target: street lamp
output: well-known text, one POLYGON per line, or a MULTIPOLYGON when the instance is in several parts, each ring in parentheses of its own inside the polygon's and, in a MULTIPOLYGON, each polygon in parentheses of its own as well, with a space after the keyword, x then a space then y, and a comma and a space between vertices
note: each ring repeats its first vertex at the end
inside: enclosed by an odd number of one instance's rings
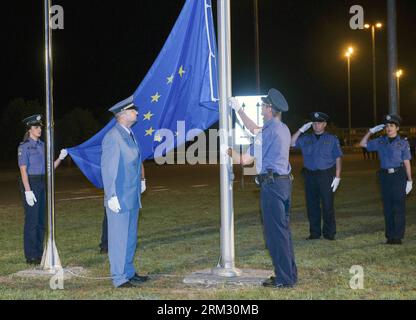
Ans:
POLYGON ((350 47, 349 47, 345 54, 347 58, 348 68, 348 137, 350 147, 351 145, 351 131, 352 127, 351 118, 351 56, 352 56, 354 52, 354 48, 350 47))
POLYGON ((403 72, 400 68, 399 70, 397 70, 396 74, 397 92, 397 112, 399 116, 400 114, 400 79, 403 75, 403 72))
POLYGON ((375 33, 377 29, 381 29, 383 27, 382 23, 376 23, 374 24, 365 24, 365 28, 367 29, 371 29, 372 41, 372 50, 373 70, 373 109, 374 125, 378 124, 377 123, 377 96, 376 75, 376 50, 375 37, 375 33))

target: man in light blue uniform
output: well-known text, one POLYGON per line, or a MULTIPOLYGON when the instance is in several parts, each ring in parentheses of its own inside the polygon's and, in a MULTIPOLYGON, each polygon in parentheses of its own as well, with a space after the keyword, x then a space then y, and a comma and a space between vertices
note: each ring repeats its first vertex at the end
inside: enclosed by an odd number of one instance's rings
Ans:
POLYGON ((254 144, 250 146, 249 152, 241 156, 236 152, 230 149, 227 153, 238 163, 249 166, 255 159, 258 173, 257 179, 261 188, 261 203, 266 244, 273 261, 275 276, 264 282, 262 286, 276 288, 293 287, 297 282, 297 272, 290 228, 290 211, 292 183, 291 167, 289 163, 290 140, 291 138, 289 129, 281 120, 281 113, 288 111, 288 105, 282 94, 277 89, 271 89, 267 97, 263 98, 262 113, 264 120, 264 127, 260 128, 246 115, 236 99, 231 98, 229 103, 242 119, 246 127, 256 136, 254 144))
POLYGON ((136 123, 138 112, 134 104, 123 105, 119 104, 108 110, 114 113, 117 123, 105 136, 102 143, 101 171, 104 187, 104 204, 106 208, 108 224, 108 250, 112 280, 115 287, 127 288, 137 286, 146 281, 148 277, 138 275, 135 270, 134 259, 137 241, 138 219, 139 214, 141 189, 140 179, 141 175, 141 157, 140 150, 131 128, 136 123))
POLYGON ((369 130, 360 143, 361 146, 366 148, 370 152, 374 151, 378 152, 379 157, 381 164, 381 168, 378 174, 380 179, 384 211, 386 232, 387 244, 392 245, 401 245, 405 232, 405 225, 406 197, 411 191, 413 187, 411 168, 411 156, 409 142, 398 135, 401 119, 398 115, 393 114, 385 116, 384 123, 369 130), (385 129, 386 135, 373 140, 369 141, 370 136, 385 129))
POLYGON ((304 158, 304 169, 302 170, 305 181, 305 190, 307 209, 310 228, 310 234, 307 240, 319 239, 322 233, 325 239, 330 240, 335 240, 336 228, 336 224, 334 206, 334 195, 341 181, 342 152, 338 138, 330 134, 325 131, 329 116, 321 112, 315 112, 311 114, 311 122, 307 123, 292 136, 292 147, 301 150, 304 158), (310 134, 303 134, 312 127, 314 132, 310 134), (323 227, 321 231, 321 216, 323 216, 323 227), (321 208, 321 200, 322 202, 322 211, 321 208))

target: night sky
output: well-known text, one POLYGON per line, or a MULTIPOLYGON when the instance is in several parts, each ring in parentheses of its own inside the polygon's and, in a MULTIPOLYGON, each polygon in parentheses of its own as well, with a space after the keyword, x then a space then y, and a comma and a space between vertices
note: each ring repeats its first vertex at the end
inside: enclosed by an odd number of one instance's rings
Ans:
MULTIPOLYGON (((317 110, 327 112, 338 126, 347 126, 347 76, 346 59, 342 56, 349 44, 354 45, 357 51, 352 61, 352 126, 372 126, 372 69, 370 32, 365 30, 352 31, 349 27, 349 8, 356 4, 363 5, 368 22, 377 21, 386 22, 386 0, 350 1, 340 0, 304 1, 284 0, 259 0, 261 83, 261 90, 264 95, 270 87, 276 87, 284 93, 288 100, 293 114, 302 119, 310 112, 317 110)), ((132 94, 154 61, 180 12, 185 0, 137 0, 133 1, 63 0, 52 2, 63 6, 65 13, 65 30, 53 31, 54 63, 55 117, 59 117, 75 107, 91 109, 96 115, 106 112, 109 107, 132 94)), ((3 88, 0 101, 3 105, 13 98, 37 99, 44 102, 43 19, 43 1, 19 1, 2 5, 2 43, 2 64, 3 88)), ((254 67, 254 37, 252 0, 232 0, 233 95, 256 95, 254 67)), ((401 105, 404 124, 416 124, 415 114, 416 98, 416 34, 415 30, 416 0, 398 0, 399 65, 406 72, 401 82, 401 105)), ((377 55, 379 118, 387 111, 387 65, 386 28, 377 33, 377 55)))

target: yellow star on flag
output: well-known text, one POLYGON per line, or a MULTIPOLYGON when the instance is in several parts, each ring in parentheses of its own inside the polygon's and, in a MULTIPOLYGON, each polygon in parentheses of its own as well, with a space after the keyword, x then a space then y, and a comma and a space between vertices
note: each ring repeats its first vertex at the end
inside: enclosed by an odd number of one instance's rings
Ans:
POLYGON ((145 136, 152 136, 154 131, 155 131, 152 127, 149 129, 144 131, 146 132, 145 136))
POLYGON ((182 78, 184 73, 186 73, 186 72, 183 68, 183 66, 181 66, 178 73, 179 73, 180 77, 182 78))
POLYGON ((157 93, 153 96, 151 96, 152 100, 151 99, 152 104, 154 102, 158 102, 159 98, 160 100, 161 94, 160 96, 158 92, 155 92, 157 93))
POLYGON ((168 79, 167 84, 172 84, 173 83, 174 75, 173 74, 169 77, 167 77, 167 81, 168 79))
POLYGON ((160 142, 162 141, 162 137, 158 134, 157 134, 154 139, 155 141, 160 142))
POLYGON ((144 117, 143 122, 145 120, 149 120, 150 121, 152 116, 153 116, 155 115, 150 112, 150 111, 146 114, 144 114, 144 117))

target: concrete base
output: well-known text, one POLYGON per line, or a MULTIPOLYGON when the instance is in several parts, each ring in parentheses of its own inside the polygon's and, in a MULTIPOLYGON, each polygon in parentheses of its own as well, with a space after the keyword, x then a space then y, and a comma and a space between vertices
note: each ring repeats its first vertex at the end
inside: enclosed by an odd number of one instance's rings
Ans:
MULTIPOLYGON (((50 278, 56 275, 59 271, 57 270, 44 270, 39 267, 38 268, 34 268, 20 271, 16 273, 12 274, 12 276, 14 276, 22 278, 38 278, 43 279, 50 278)), ((78 275, 82 275, 81 276, 86 274, 86 270, 82 267, 69 267, 67 268, 63 268, 63 280, 68 280, 74 277, 74 274, 78 275)))
POLYGON ((275 274, 271 271, 267 270, 241 269, 241 275, 236 277, 222 277, 215 274, 212 269, 206 269, 204 270, 195 272, 187 276, 183 279, 183 283, 187 284, 202 285, 213 285, 224 284, 240 286, 261 286, 263 281, 275 274))

